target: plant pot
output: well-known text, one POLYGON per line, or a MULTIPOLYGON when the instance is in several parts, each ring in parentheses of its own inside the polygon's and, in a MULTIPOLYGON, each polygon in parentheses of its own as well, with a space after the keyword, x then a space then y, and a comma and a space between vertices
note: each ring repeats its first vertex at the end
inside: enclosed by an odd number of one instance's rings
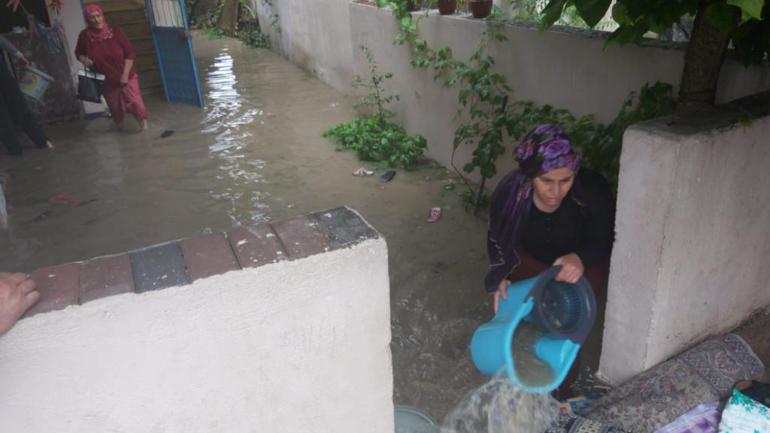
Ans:
POLYGON ((491 14, 493 5, 493 0, 470 0, 469 3, 472 14, 474 18, 478 18, 480 19, 485 18, 491 14))
POLYGON ((455 13, 457 6, 457 0, 438 0, 438 10, 441 15, 450 15, 455 13))

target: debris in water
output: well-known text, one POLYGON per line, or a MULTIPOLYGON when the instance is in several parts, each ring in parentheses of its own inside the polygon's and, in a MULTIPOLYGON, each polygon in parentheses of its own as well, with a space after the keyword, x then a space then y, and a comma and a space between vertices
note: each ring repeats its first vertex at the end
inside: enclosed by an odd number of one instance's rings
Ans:
POLYGON ((380 178, 380 181, 384 183, 390 182, 395 176, 396 172, 392 170, 388 170, 390 171, 386 171, 380 178))
POLYGON ((64 192, 59 192, 53 195, 48 199, 48 203, 52 205, 77 206, 81 206, 81 200, 75 197, 70 192, 62 191, 64 192))
POLYGON ((45 219, 52 214, 52 211, 51 210, 47 210, 45 211, 33 218, 32 222, 37 222, 41 221, 45 219))
POLYGON ((362 177, 371 176, 375 173, 373 171, 369 170, 364 167, 360 167, 352 173, 353 176, 357 176, 362 177))
POLYGON ((440 218, 442 214, 442 209, 439 207, 431 207, 428 213, 427 222, 432 223, 437 222, 440 218))
POLYGON ((95 199, 91 199, 84 201, 77 206, 85 206, 98 200, 99 199, 93 198, 95 199))

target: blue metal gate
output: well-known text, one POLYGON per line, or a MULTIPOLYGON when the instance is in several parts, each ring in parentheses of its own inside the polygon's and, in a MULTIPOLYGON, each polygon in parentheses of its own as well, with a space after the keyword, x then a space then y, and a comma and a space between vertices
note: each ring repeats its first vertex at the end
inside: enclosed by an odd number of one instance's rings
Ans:
POLYGON ((157 55, 166 98, 170 102, 177 102, 200 106, 203 106, 200 84, 191 41, 189 25, 185 8, 184 0, 145 0, 151 31, 157 55))

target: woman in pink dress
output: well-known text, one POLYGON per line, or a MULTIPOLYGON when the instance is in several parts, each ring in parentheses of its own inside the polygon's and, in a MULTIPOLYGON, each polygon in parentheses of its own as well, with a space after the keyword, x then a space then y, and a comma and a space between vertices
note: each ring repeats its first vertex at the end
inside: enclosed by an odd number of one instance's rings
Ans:
POLYGON ((135 52, 124 32, 118 27, 112 27, 105 21, 102 9, 96 5, 86 5, 85 10, 85 16, 88 27, 80 33, 77 44, 75 53, 79 61, 88 67, 92 67, 106 76, 103 88, 103 94, 116 125, 121 129, 126 112, 132 114, 138 123, 141 131, 147 129, 146 111, 143 99, 140 91, 137 74, 134 66, 135 52))

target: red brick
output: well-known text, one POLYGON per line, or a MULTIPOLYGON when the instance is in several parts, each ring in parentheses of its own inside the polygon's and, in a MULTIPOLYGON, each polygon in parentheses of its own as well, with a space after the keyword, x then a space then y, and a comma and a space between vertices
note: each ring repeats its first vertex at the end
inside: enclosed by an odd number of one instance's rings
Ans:
POLYGON ((24 317, 30 317, 36 314, 48 312, 62 309, 70 305, 74 305, 78 303, 79 291, 79 272, 80 266, 76 263, 70 263, 66 264, 53 266, 36 270, 31 273, 31 277, 35 281, 37 288, 41 295, 40 300, 25 313, 24 317))
POLYGON ((227 233, 228 239, 239 263, 242 268, 256 267, 275 262, 287 259, 286 254, 278 237, 269 224, 259 224, 261 225, 246 227, 241 227, 234 229, 227 233))
POLYGON ((329 249, 329 244, 325 235, 320 232, 317 226, 318 223, 305 216, 295 218, 273 223, 273 228, 280 238, 290 258, 294 259, 304 257, 321 253, 329 249))
POLYGON ((190 276, 194 280, 239 269, 240 268, 229 243, 223 234, 211 234, 182 241, 181 245, 183 257, 190 276))
POLYGON ((80 304, 96 299, 124 293, 134 292, 134 285, 130 261, 128 255, 118 255, 120 256, 103 257, 91 260, 81 264, 80 273, 80 304))

